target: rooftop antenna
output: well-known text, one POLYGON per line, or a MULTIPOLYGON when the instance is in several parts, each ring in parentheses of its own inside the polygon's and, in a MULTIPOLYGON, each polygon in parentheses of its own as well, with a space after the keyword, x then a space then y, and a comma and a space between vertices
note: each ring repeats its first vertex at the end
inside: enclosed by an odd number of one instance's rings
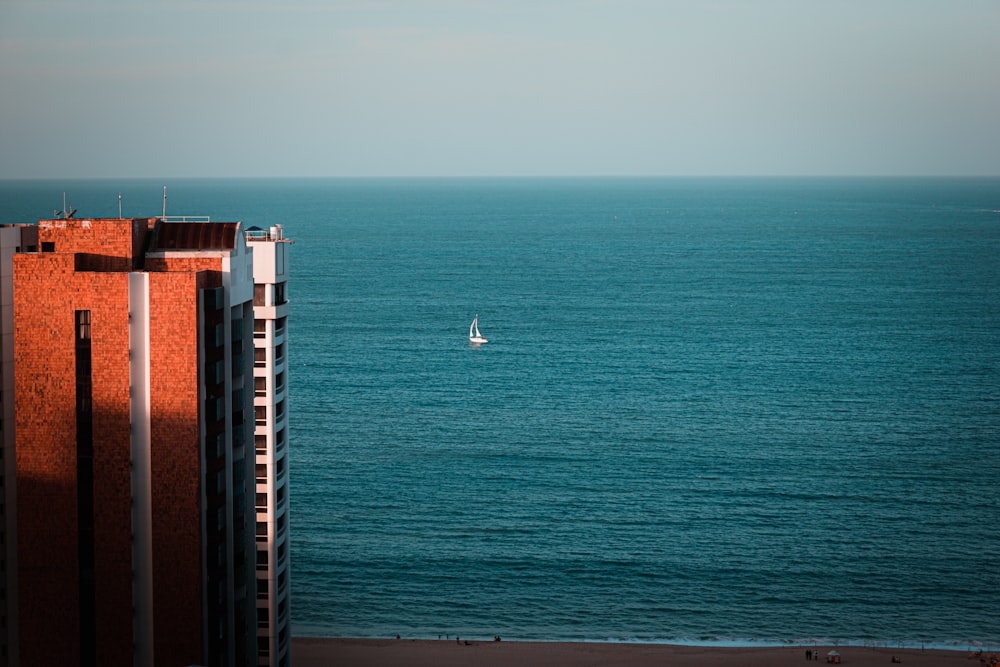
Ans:
POLYGON ((75 209, 67 209, 66 198, 66 194, 64 191, 63 196, 63 209, 61 213, 58 211, 54 211, 54 217, 59 218, 65 219, 72 218, 76 211, 75 209))
POLYGON ((163 186, 163 200, 162 217, 166 217, 167 194, 167 190, 166 186, 163 186))
POLYGON ((122 215, 122 194, 118 192, 118 200, 119 216, 120 220, 123 216, 122 215))

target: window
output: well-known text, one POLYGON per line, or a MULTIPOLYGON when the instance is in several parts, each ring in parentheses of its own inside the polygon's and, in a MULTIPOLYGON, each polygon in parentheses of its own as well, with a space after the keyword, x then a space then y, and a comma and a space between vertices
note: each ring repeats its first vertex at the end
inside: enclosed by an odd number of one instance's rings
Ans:
POLYGON ((235 429, 232 434, 233 450, 237 450, 243 446, 245 441, 245 431, 243 428, 239 428, 243 423, 242 415, 243 415, 242 411, 234 412, 234 418, 233 420, 235 429))
POLYGON ((254 284, 254 306, 265 306, 265 291, 266 285, 262 284, 254 284))
POLYGON ((216 472, 213 475, 213 484, 216 494, 224 494, 226 487, 226 478, 224 469, 216 472))
POLYGON ((261 549, 257 551, 256 560, 257 570, 266 570, 268 566, 269 558, 267 549, 261 549))
POLYGON ((284 416, 285 406, 285 401, 283 400, 277 403, 275 407, 275 421, 280 420, 284 416))
POLYGON ((235 352, 232 357, 232 378, 237 378, 244 373, 244 362, 245 356, 243 352, 235 352))
POLYGON ((216 398, 211 398, 207 399, 207 416, 215 421, 223 421, 225 417, 225 402, 223 398, 220 397, 216 398))
POLYGON ((267 420, 266 410, 266 406, 254 406, 256 423, 259 425, 265 425, 267 420))
POLYGON ((47 242, 43 241, 41 244, 41 252, 55 252, 55 242, 47 242))
POLYGON ((255 396, 261 397, 266 396, 267 391, 266 378, 258 376, 254 378, 255 384, 255 396))
POLYGON ((280 479, 284 473, 285 465, 285 458, 283 457, 276 461, 276 469, 275 478, 280 479))
POLYGON ((254 337, 264 337, 266 334, 266 320, 262 319, 254 319, 254 337))
POLYGON ((284 344, 280 344, 275 347, 275 362, 277 363, 283 360, 284 354, 284 344))
POLYGON ((281 506, 284 500, 285 496, 285 485, 278 488, 276 495, 276 502, 279 508, 281 506))
POLYGON ((267 493, 261 493, 259 492, 255 494, 256 496, 256 508, 267 508, 267 493))
POLYGON ((224 360, 219 360, 214 363, 210 362, 207 369, 208 383, 217 385, 222 383, 225 375, 224 371, 225 367, 224 360))
POLYGON ((258 579, 257 582, 257 599, 266 599, 268 596, 268 580, 264 579, 258 579))
POLYGON ((283 332, 285 329, 287 321, 287 317, 281 317, 276 320, 275 327, 275 333, 277 334, 283 332))
POLYGON ((207 311, 216 311, 222 308, 224 304, 224 289, 220 287, 218 288, 207 288, 203 290, 204 298, 204 306, 207 311))
POLYGON ((223 457, 225 453, 225 446, 226 442, 224 433, 219 433, 211 438, 210 442, 215 443, 211 448, 212 453, 214 453, 214 458, 218 459, 223 457))
POLYGON ((284 388, 285 380, 285 372, 281 372, 276 375, 275 382, 275 387, 276 391, 280 391, 284 388))
POLYGON ((286 303, 285 289, 286 285, 285 283, 279 283, 274 285, 274 301, 275 305, 280 305, 286 303))
POLYGON ((255 476, 258 483, 266 483, 267 479, 267 464, 255 464, 255 476))
POLYGON ((254 438, 255 444, 255 448, 258 454, 265 454, 266 452, 267 440, 266 435, 255 435, 254 438))
POLYGON ((268 533, 268 527, 266 522, 256 522, 256 537, 267 537, 268 533))
POLYGON ((91 312, 88 310, 80 310, 76 312, 77 338, 80 340, 91 340, 91 312))
POLYGON ((257 611, 258 627, 263 628, 269 628, 269 609, 265 607, 263 608, 258 608, 257 611))
POLYGON ((285 443, 285 429, 280 429, 275 435, 275 451, 280 451, 285 443))
POLYGON ((266 349, 255 348, 254 353, 254 365, 259 368, 266 366, 267 360, 266 349))

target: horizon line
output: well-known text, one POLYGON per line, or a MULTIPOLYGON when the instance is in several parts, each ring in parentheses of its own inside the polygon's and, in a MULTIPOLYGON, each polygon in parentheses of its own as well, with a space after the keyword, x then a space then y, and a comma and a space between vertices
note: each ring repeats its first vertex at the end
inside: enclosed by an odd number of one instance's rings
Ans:
POLYGON ((279 175, 229 176, 207 175, 111 176, 0 176, 0 182, 97 181, 118 181, 137 182, 141 181, 244 180, 366 180, 370 181, 431 180, 600 180, 708 179, 800 179, 804 180, 833 179, 1000 179, 1000 172, 993 174, 908 174, 904 173, 892 174, 867 173, 795 174, 786 173, 736 174, 584 174, 571 175, 549 174, 507 175, 279 175))

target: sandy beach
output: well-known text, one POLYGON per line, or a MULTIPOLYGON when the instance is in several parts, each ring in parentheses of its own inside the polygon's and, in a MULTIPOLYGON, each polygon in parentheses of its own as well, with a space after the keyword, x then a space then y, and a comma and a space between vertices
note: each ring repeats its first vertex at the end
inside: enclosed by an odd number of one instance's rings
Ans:
POLYGON ((807 650, 819 651, 819 659, 806 664, 826 665, 829 651, 840 653, 840 664, 856 666, 879 666, 895 664, 932 667, 952 665, 977 666, 981 663, 965 651, 819 646, 731 648, 668 645, 654 644, 486 641, 444 640, 293 638, 293 663, 296 667, 359 666, 457 667, 461 666, 494 667, 513 665, 517 667, 567 666, 636 667, 668 665, 672 667, 779 667, 805 664, 807 650))

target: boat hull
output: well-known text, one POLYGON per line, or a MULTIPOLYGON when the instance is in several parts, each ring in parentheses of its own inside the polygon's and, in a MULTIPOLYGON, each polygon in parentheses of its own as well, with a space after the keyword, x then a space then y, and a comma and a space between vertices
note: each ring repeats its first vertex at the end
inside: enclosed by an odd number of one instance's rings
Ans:
POLYGON ((488 342, 487 338, 481 337, 470 337, 469 342, 473 344, 483 344, 488 342))

